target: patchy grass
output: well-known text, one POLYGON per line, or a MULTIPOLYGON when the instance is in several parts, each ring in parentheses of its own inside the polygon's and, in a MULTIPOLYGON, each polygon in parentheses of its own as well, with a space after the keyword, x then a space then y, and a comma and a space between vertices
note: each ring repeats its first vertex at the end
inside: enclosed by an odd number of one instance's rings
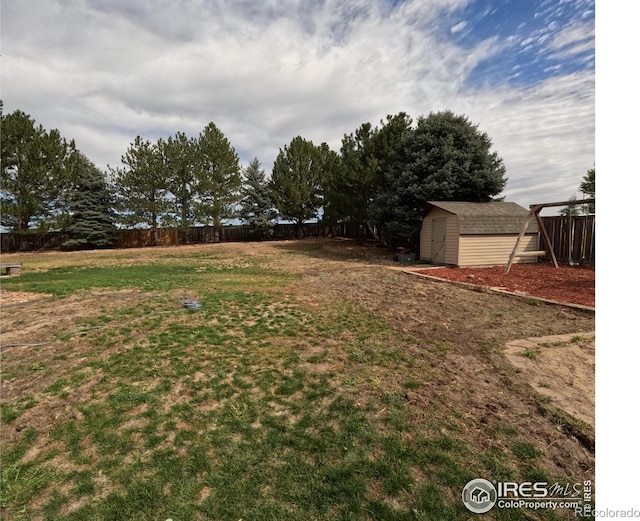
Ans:
MULTIPOLYGON (((442 339, 427 340, 423 359, 410 355, 418 340, 401 332, 372 312, 351 302, 307 298, 298 286, 299 276, 264 268, 259 258, 239 261, 173 250, 152 262, 132 263, 122 252, 100 255, 101 265, 69 264, 34 270, 8 282, 5 289, 51 293, 60 299, 99 288, 113 290, 133 288, 149 296, 142 304, 120 306, 74 324, 75 330, 56 333, 51 345, 4 356, 3 387, 21 390, 3 395, 2 519, 264 520, 353 519, 433 520, 473 518, 460 501, 460 491, 469 480, 486 474, 501 479, 548 478, 538 466, 541 453, 508 424, 492 430, 485 450, 481 454, 455 433, 463 413, 436 401, 417 419, 411 394, 421 390, 430 379, 434 368, 452 349, 442 339), (199 299, 203 308, 193 311, 170 306, 182 294, 199 299)), ((530 519, 530 513, 495 511, 496 519, 530 519)), ((538 519, 562 519, 552 512, 537 512, 538 519)))
POLYGON ((116 289, 133 288, 149 292, 155 291, 164 292, 179 288, 191 288, 214 282, 218 286, 226 288, 242 286, 249 284, 265 287, 269 287, 280 283, 291 276, 270 272, 256 265, 236 266, 230 263, 224 264, 209 261, 205 262, 182 257, 180 263, 170 258, 162 262, 152 262, 121 266, 68 266, 24 273, 20 278, 8 279, 3 284, 4 289, 54 294, 58 297, 66 297, 79 290, 102 288, 116 289))

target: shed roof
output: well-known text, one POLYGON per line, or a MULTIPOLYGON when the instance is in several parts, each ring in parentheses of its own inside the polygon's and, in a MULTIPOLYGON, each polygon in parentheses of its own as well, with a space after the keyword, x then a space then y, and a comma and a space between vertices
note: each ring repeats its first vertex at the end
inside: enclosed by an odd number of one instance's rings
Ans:
MULTIPOLYGON (((529 213, 526 209, 513 202, 449 202, 429 201, 430 209, 436 207, 458 216, 459 231, 461 235, 519 234, 528 217, 529 213)), ((531 220, 527 228, 527 233, 537 233, 539 230, 536 220, 531 220)))

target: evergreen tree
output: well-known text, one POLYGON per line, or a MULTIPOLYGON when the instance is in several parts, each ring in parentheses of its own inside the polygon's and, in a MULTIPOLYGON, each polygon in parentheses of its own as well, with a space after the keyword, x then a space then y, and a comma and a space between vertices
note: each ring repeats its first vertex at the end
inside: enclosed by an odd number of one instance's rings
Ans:
POLYGON ((167 141, 159 140, 158 147, 162 154, 163 161, 162 166, 163 174, 166 178, 171 195, 170 199, 173 210, 165 215, 165 223, 178 226, 180 239, 183 244, 189 242, 189 228, 195 223, 196 211, 195 204, 197 192, 197 180, 196 176, 197 160, 197 143, 195 139, 189 138, 182 132, 177 132, 175 137, 170 137, 167 141))
MULTIPOLYGON (((579 188, 581 192, 590 198, 595 198, 595 168, 588 170, 587 174, 584 176, 579 188)), ((583 205, 583 212, 588 214, 595 213, 595 202, 587 205, 583 205)))
MULTIPOLYGON (((581 204, 574 193, 569 200, 572 203, 560 210, 559 214, 563 216, 574 216, 580 213, 587 214, 591 214, 595 213, 595 204, 592 203, 588 204, 581 204)), ((579 190, 585 195, 591 198, 595 198, 595 167, 587 172, 579 186, 579 190)))
POLYGON ((311 142, 298 136, 293 138, 290 144, 281 149, 274 163, 270 187, 273 199, 282 218, 294 221, 298 226, 301 233, 301 224, 307 220, 316 218, 322 203, 321 191, 322 161, 322 156, 319 149, 311 142))
POLYGON ((239 160, 233 147, 221 131, 211 121, 200 134, 196 146, 196 183, 197 201, 195 205, 196 215, 199 222, 206 223, 211 223, 216 227, 220 227, 222 219, 234 217, 234 209, 240 197, 239 192, 242 182, 239 160))
POLYGON ((116 207, 119 213, 119 221, 131 227, 140 224, 148 225, 152 232, 152 245, 157 245, 157 229, 169 210, 168 182, 164 168, 162 154, 158 144, 152 144, 149 140, 144 141, 138 135, 121 160, 124 167, 110 171, 114 174, 117 198, 116 207))
POLYGON ((157 228, 160 224, 178 227, 181 243, 189 242, 189 228, 196 223, 211 223, 219 227, 221 219, 232 216, 234 204, 238 201, 241 179, 238 158, 228 141, 214 124, 210 123, 197 138, 189 138, 181 131, 166 140, 160 139, 154 145, 138 136, 122 159, 125 168, 114 171, 119 198, 118 207, 122 214, 121 221, 127 224, 147 224, 153 231, 153 245, 157 240, 157 228))
POLYGON ((397 155, 403 135, 410 130, 411 120, 406 113, 402 112, 396 115, 388 115, 386 121, 380 121, 380 127, 373 128, 370 123, 363 124, 352 134, 343 136, 341 151, 341 165, 326 174, 324 183, 325 213, 323 220, 334 221, 354 221, 361 224, 362 230, 366 228, 373 234, 372 224, 375 220, 376 214, 374 203, 378 194, 387 191, 385 174, 397 155))
POLYGON ((349 221, 364 222, 367 217, 368 206, 371 195, 377 189, 377 162, 372 144, 372 136, 374 131, 370 123, 365 123, 352 134, 343 136, 341 151, 341 168, 336 168, 325 173, 323 178, 324 208, 323 220, 331 224, 341 221, 349 221))
POLYGON ((44 229, 57 223, 61 215, 62 195, 73 179, 77 160, 77 155, 74 142, 67 142, 56 129, 47 131, 40 125, 36 126, 32 118, 23 112, 16 111, 8 115, 1 114, 0 190, 1 216, 1 225, 17 231, 25 231, 36 226, 44 229))
POLYGON ((272 235, 275 222, 278 213, 272 199, 268 183, 265 178, 265 174, 258 159, 255 157, 244 171, 244 183, 241 191, 242 197, 240 204, 240 218, 253 229, 256 238, 261 240, 269 238, 272 235))
POLYGON ((570 204, 567 206, 562 208, 559 213, 562 216, 569 217, 578 215, 579 211, 578 206, 578 201, 575 194, 569 198, 570 204))
POLYGON ((415 129, 404 134, 399 151, 391 167, 386 173, 385 188, 377 197, 376 204, 379 218, 390 236, 406 240, 417 237, 429 200, 482 202, 491 200, 502 191, 506 183, 505 170, 502 159, 495 152, 491 152, 492 140, 465 116, 454 115, 450 110, 419 118, 415 129))
POLYGON ((70 214, 70 223, 66 230, 69 238, 63 245, 63 247, 74 249, 101 248, 111 246, 115 243, 117 232, 114 222, 113 201, 113 195, 103 173, 84 155, 80 155, 76 178, 68 194, 68 206, 70 214))

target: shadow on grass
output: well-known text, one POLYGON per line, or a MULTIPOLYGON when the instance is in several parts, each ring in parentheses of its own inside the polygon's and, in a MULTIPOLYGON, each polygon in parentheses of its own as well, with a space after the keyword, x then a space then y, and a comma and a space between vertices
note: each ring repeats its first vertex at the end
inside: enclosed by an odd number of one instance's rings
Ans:
POLYGON ((303 255, 313 258, 336 261, 383 265, 395 265, 392 252, 385 247, 377 243, 368 242, 360 245, 356 240, 344 238, 307 238, 294 241, 290 241, 274 244, 274 248, 284 252, 303 255))

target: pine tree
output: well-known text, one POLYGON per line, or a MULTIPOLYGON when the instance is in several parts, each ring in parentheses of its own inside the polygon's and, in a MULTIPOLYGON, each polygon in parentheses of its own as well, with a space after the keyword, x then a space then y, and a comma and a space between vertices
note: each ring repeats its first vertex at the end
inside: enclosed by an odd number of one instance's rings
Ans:
POLYGON ((244 183, 241 191, 242 195, 240 210, 240 218, 253 229, 255 238, 262 240, 272 236, 276 218, 278 213, 273 202, 268 184, 265 178, 265 174, 258 159, 254 158, 249 165, 244 171, 244 183))
POLYGON ((164 222, 168 224, 177 225, 180 239, 183 244, 189 242, 189 228, 195 224, 196 218, 195 203, 198 195, 196 172, 197 150, 197 141, 193 138, 189 138, 182 132, 177 132, 174 137, 169 137, 167 141, 159 140, 158 146, 163 158, 162 170, 167 181, 169 189, 172 195, 171 199, 173 211, 165 215, 164 222))
POLYGON ((81 154, 79 158, 77 175, 73 185, 68 194, 68 206, 70 213, 70 224, 66 230, 69 238, 62 247, 73 249, 102 248, 111 246, 115 243, 117 232, 114 222, 113 201, 112 192, 102 172, 87 158, 81 154))
POLYGON ((406 113, 401 112, 396 115, 388 115, 385 121, 380 121, 380 126, 375 128, 369 123, 364 123, 352 134, 343 136, 341 151, 341 164, 325 172, 324 185, 324 214, 323 219, 330 223, 337 221, 351 221, 359 223, 364 233, 365 227, 374 238, 373 226, 377 215, 374 202, 378 194, 388 192, 385 174, 390 168, 400 149, 403 136, 410 131, 412 120, 406 113))
POLYGON ((562 208, 559 213, 562 216, 568 217, 577 215, 579 212, 578 206, 577 204, 578 202, 575 194, 570 197, 569 201, 572 203, 567 206, 562 208))
MULTIPOLYGON (((595 168, 588 170, 587 174, 583 178, 583 180, 579 186, 580 191, 585 195, 591 198, 595 198, 595 168)), ((583 205, 583 213, 590 214, 595 213, 595 203, 591 203, 593 204, 583 205)))
POLYGON ((77 156, 74 141, 67 142, 57 129, 47 131, 26 114, 20 111, 16 111, 8 115, 1 114, 0 193, 0 202, 2 209, 0 213, 0 222, 2 226, 21 232, 37 226, 42 229, 56 225, 59 218, 63 192, 68 188, 75 171, 77 156))
POLYGON ((115 178, 118 211, 120 222, 127 226, 146 225, 152 230, 152 246, 157 245, 158 227, 170 210, 167 175, 165 174, 164 163, 160 147, 162 143, 153 144, 149 141, 143 141, 139 135, 131 145, 121 160, 124 167, 110 171, 115 178))
POLYGON ((195 148, 195 162, 197 201, 195 205, 195 214, 198 221, 202 223, 213 224, 216 228, 222 225, 222 219, 235 217, 235 207, 240 199, 239 192, 242 182, 239 160, 234 148, 222 132, 214 123, 210 122, 199 135, 195 148))
POLYGON ((274 163, 270 186, 273 199, 280 214, 284 219, 294 221, 298 227, 298 233, 301 234, 303 222, 317 217, 319 209, 322 205, 321 186, 323 169, 321 149, 310 142, 299 136, 293 138, 290 144, 281 149, 274 163))

